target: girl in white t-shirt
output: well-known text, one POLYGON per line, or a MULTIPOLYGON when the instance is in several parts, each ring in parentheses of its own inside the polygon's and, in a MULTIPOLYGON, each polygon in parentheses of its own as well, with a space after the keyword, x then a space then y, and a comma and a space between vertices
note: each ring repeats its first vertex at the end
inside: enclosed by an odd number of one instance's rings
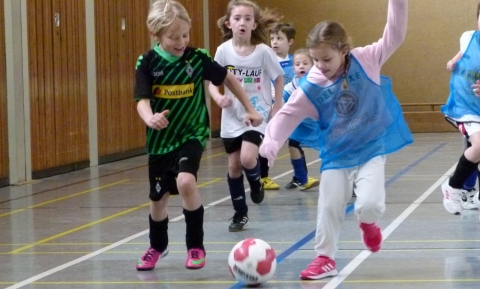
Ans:
POLYGON ((247 0, 233 0, 228 3, 226 15, 217 20, 222 33, 222 40, 225 42, 218 47, 214 59, 221 65, 228 68, 237 78, 242 85, 256 111, 263 115, 264 121, 259 127, 247 126, 242 120, 245 112, 239 102, 227 88, 224 95, 220 93, 218 88, 210 83, 209 91, 214 100, 224 97, 232 99, 232 106, 222 109, 221 132, 225 149, 228 155, 228 171, 227 180, 235 213, 229 226, 229 232, 241 231, 248 222, 248 207, 246 203, 245 190, 243 182, 243 170, 250 185, 250 195, 253 202, 257 204, 262 203, 264 196, 264 190, 260 178, 258 155, 258 150, 263 138, 267 122, 281 108, 284 83, 283 71, 273 50, 266 44, 269 39, 269 30, 280 18, 269 10, 261 10, 254 2, 247 0), (271 88, 271 81, 274 81, 275 93, 274 99, 272 99, 271 88))

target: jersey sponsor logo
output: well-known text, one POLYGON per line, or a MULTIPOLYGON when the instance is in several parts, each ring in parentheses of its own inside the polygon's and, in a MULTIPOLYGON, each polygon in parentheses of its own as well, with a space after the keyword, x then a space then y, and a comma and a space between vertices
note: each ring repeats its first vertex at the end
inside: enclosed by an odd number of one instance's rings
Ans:
POLYGON ((195 84, 191 83, 190 84, 180 85, 153 85, 152 89, 152 93, 155 97, 159 98, 168 99, 178 99, 192 97, 194 93, 194 85, 195 84))
POLYGON ((226 65, 225 68, 232 72, 235 76, 244 78, 249 77, 251 78, 256 77, 258 78, 262 76, 262 69, 261 67, 255 68, 248 68, 236 67, 233 65, 226 65))

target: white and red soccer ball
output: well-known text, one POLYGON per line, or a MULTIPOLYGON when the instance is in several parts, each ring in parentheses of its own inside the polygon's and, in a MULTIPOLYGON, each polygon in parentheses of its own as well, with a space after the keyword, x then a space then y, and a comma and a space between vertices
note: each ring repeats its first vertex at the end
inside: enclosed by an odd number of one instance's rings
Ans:
POLYGON ((230 271, 237 281, 246 285, 259 285, 264 283, 273 277, 276 269, 276 255, 274 249, 266 242, 260 239, 250 238, 238 242, 232 249, 229 255, 228 262, 230 271))

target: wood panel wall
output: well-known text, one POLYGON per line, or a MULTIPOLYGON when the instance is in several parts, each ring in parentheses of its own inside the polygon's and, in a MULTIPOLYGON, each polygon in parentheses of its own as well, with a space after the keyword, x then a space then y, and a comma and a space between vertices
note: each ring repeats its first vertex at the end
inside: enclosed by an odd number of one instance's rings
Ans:
POLYGON ((8 178, 9 172, 8 142, 8 136, 7 113, 7 99, 6 76, 5 46, 5 43, 4 1, 0 1, 0 124, 0 169, 0 180, 8 178))
MULTIPOLYGON (((478 0, 424 0, 418 1, 410 0, 407 36, 405 41, 384 66, 382 72, 392 78, 393 88, 398 98, 401 103, 432 103, 445 102, 449 93, 449 83, 450 73, 445 70, 447 61, 453 57, 459 50, 459 38, 464 31, 477 29, 476 12, 478 0)), ((360 1, 342 0, 301 0, 302 5, 292 5, 291 0, 255 0, 262 7, 275 8, 278 13, 284 16, 283 21, 292 23, 297 28, 297 35, 292 51, 298 48, 304 47, 308 33, 318 22, 325 20, 334 20, 342 24, 353 41, 354 46, 363 46, 378 40, 382 35, 386 23, 388 0, 364 0, 360 1)))
POLYGON ((203 23, 204 25, 203 16, 203 0, 178 0, 186 9, 191 19, 192 25, 190 33, 190 41, 189 46, 195 47, 204 48, 203 34, 203 23))
POLYGON ((86 75, 85 12, 84 0, 28 0, 27 4, 28 24, 29 58, 30 104, 32 156, 32 171, 40 173, 50 171, 54 173, 65 170, 75 169, 77 164, 88 162, 89 158, 88 141, 88 118, 87 114, 86 75), (54 22, 56 12, 59 16, 58 23, 54 22))
POLYGON ((140 149, 140 153, 144 152, 145 140, 145 126, 138 116, 133 98, 135 75, 135 64, 139 56, 150 48, 150 37, 145 23, 149 8, 149 1, 109 0, 96 0, 95 5, 95 28, 97 83, 97 93, 98 149, 101 162, 109 161, 133 153, 140 149))
MULTIPOLYGON (((218 19, 225 15, 225 14, 229 0, 209 0, 209 39, 210 43, 209 48, 210 53, 214 58, 216 51, 217 47, 222 44, 221 37, 221 33, 220 29, 217 25, 218 19)), ((211 112, 211 129, 213 137, 220 137, 221 119, 221 109, 212 99, 211 112)))

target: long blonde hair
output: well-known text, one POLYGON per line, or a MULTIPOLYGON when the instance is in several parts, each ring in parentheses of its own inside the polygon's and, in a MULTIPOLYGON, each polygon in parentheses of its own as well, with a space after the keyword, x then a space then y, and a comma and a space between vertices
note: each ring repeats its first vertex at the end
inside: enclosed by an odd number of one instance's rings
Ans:
POLYGON ((191 24, 191 20, 188 13, 182 4, 177 1, 173 0, 156 0, 151 6, 147 19, 146 23, 148 28, 151 33, 155 35, 159 35, 167 28, 171 25, 178 19, 182 20, 190 24, 191 24))
POLYGON ((270 35, 269 34, 270 29, 282 18, 274 13, 273 10, 267 8, 262 10, 257 4, 252 1, 248 0, 232 0, 228 3, 226 14, 216 21, 218 26, 221 30, 222 34, 222 43, 234 37, 232 31, 224 24, 230 19, 232 10, 238 6, 244 6, 253 8, 254 14, 254 20, 257 25, 256 29, 252 31, 251 40, 251 45, 256 45, 262 43, 268 43, 270 35))

